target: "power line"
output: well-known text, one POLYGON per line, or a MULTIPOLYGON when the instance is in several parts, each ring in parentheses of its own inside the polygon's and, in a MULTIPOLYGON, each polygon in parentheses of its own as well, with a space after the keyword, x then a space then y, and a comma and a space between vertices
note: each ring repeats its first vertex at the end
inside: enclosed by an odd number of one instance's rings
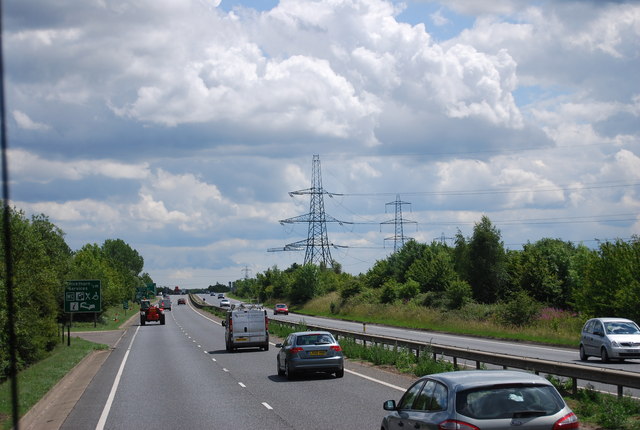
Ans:
MULTIPOLYGON (((618 188, 624 188, 640 186, 640 183, 620 183, 607 185, 607 183, 601 183, 584 186, 573 186, 550 188, 511 189, 498 189, 460 190, 438 191, 424 191, 402 192, 403 195, 446 196, 475 195, 498 194, 511 194, 539 192, 577 191, 597 189, 618 188)), ((379 193, 331 193, 329 197, 340 196, 363 197, 386 196, 392 195, 398 193, 384 192, 379 193)))

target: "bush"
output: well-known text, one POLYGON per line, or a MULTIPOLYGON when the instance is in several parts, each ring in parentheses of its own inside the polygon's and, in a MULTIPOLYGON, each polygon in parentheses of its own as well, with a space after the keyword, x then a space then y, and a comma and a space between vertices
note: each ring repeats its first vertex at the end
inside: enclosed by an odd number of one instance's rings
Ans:
POLYGON ((499 323, 504 325, 522 327, 530 324, 536 320, 539 314, 541 306, 524 291, 521 291, 514 294, 508 302, 499 303, 496 316, 499 323))
POLYGON ((380 302, 385 304, 392 303, 396 300, 397 296, 396 287, 396 283, 391 281, 384 284, 380 298, 380 302))
POLYGON ((473 291, 470 285, 465 281, 458 280, 451 283, 445 288, 445 296, 448 309, 460 309, 468 303, 472 301, 473 291))

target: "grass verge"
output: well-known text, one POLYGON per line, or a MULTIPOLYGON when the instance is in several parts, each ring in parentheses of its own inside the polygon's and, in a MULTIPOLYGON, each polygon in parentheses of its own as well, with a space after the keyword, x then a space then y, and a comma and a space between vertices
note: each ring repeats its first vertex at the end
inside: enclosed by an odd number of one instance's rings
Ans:
POLYGON ((71 332, 90 331, 117 330, 128 319, 138 313, 139 305, 131 302, 130 309, 124 310, 121 305, 110 307, 105 310, 100 317, 94 324, 94 321, 72 321, 71 332))
POLYGON ((338 294, 334 292, 311 300, 294 311, 307 315, 393 326, 491 338, 540 343, 558 346, 578 348, 580 330, 583 322, 579 317, 565 315, 539 320, 534 324, 524 327, 504 326, 488 317, 491 310, 486 306, 474 304, 457 311, 449 311, 417 305, 410 302, 405 305, 372 303, 342 303, 338 294))
MULTIPOLYGON (((63 344, 58 345, 46 358, 19 373, 18 378, 19 400, 19 413, 21 417, 35 405, 48 391, 86 356, 94 350, 108 349, 108 346, 87 341, 76 337, 70 346, 63 344)), ((12 425, 11 413, 12 409, 12 402, 10 390, 10 381, 5 381, 0 386, 0 429, 10 429, 12 425)))

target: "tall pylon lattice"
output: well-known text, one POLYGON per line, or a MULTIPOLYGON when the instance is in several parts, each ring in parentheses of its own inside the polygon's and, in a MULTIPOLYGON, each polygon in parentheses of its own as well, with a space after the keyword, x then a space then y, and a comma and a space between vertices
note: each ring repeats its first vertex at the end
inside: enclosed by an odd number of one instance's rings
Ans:
POLYGON ((326 224, 328 222, 336 222, 342 224, 342 222, 325 213, 324 204, 324 195, 329 193, 324 190, 322 185, 321 168, 319 155, 313 155, 312 170, 312 181, 311 188, 290 192, 289 196, 306 195, 310 195, 310 208, 309 213, 288 219, 280 220, 280 224, 299 223, 308 223, 308 234, 307 239, 285 245, 284 248, 272 248, 268 249, 269 252, 280 251, 289 251, 306 249, 305 254, 304 264, 312 263, 329 267, 333 267, 333 261, 330 250, 331 245, 328 239, 326 224))
POLYGON ((395 205, 395 216, 393 220, 390 220, 380 223, 381 225, 394 224, 395 230, 395 235, 384 239, 385 243, 390 240, 394 240, 394 252, 395 252, 402 248, 405 242, 414 238, 405 236, 404 237, 403 224, 416 224, 418 222, 404 219, 402 215, 402 206, 411 204, 400 200, 400 195, 397 193, 395 201, 386 203, 385 208, 390 205, 395 205))

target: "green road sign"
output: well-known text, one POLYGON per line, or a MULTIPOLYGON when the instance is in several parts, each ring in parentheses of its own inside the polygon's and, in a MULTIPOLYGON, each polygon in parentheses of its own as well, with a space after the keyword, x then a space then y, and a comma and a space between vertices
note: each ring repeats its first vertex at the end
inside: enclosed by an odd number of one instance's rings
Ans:
POLYGON ((147 298, 150 298, 156 295, 156 283, 148 283, 147 285, 146 283, 147 293, 148 294, 147 298))
POLYGON ((65 288, 64 299, 64 311, 67 313, 92 312, 101 312, 101 280, 69 280, 65 288))

